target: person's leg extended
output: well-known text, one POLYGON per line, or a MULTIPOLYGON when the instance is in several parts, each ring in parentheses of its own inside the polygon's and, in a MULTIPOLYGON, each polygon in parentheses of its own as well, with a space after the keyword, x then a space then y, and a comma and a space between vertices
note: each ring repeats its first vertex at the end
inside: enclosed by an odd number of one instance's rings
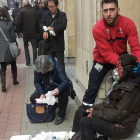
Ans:
POLYGON ((25 35, 23 35, 24 48, 25 52, 26 64, 30 64, 30 56, 28 46, 29 46, 28 43, 29 38, 25 35))
POLYGON ((72 131, 74 132, 78 132, 80 129, 80 121, 82 118, 87 116, 88 114, 87 115, 86 110, 88 109, 80 108, 76 111, 73 122, 73 126, 72 131))
POLYGON ((109 70, 113 69, 114 66, 110 64, 100 64, 98 63, 97 65, 97 61, 96 63, 95 61, 90 72, 89 76, 88 89, 87 89, 83 98, 83 107, 88 108, 95 102, 95 99, 98 93, 98 91, 103 80, 105 76, 109 70), (102 67, 100 70, 97 68, 102 67))
POLYGON ((88 140, 92 139, 92 140, 96 139, 97 135, 95 134, 98 133, 106 137, 109 135, 110 126, 110 122, 109 124, 108 122, 101 119, 100 119, 93 117, 85 117, 81 119, 80 122, 81 138, 81 140, 88 140))
POLYGON ((34 64, 37 57, 37 52, 38 40, 36 39, 31 39, 31 41, 33 52, 33 64, 34 64))

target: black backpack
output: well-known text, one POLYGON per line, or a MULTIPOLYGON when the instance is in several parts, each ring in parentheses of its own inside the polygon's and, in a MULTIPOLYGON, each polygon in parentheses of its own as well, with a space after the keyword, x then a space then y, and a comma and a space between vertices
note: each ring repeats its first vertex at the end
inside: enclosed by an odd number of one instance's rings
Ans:
POLYGON ((74 90, 72 81, 68 78, 69 84, 70 94, 70 98, 74 100, 76 95, 76 94, 74 90))

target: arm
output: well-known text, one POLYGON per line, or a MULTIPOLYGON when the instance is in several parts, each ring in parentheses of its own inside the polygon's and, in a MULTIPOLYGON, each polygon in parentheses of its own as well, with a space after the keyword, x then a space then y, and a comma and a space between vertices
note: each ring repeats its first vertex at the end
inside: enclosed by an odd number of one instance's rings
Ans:
POLYGON ((105 108, 102 110, 94 110, 92 114, 93 117, 97 117, 108 121, 110 122, 119 123, 127 117, 133 109, 133 108, 136 103, 132 102, 135 100, 133 99, 137 97, 136 95, 137 93, 128 92, 127 90, 122 98, 118 103, 116 108, 105 108))
POLYGON ((127 32, 128 36, 127 40, 128 38, 128 42, 130 46, 131 52, 132 55, 136 56, 139 63, 140 63, 140 46, 138 36, 137 30, 135 24, 131 21, 130 23, 129 21, 127 32))
POLYGON ((38 74, 35 70, 34 73, 34 84, 36 88, 40 95, 41 95, 45 94, 45 90, 43 86, 42 81, 39 75, 39 72, 38 74))
MULTIPOLYGON (((55 33, 60 32, 65 30, 67 25, 67 21, 66 14, 64 12, 61 17, 61 24, 60 24, 57 26, 53 27, 53 29, 55 33)), ((60 14, 61 14, 61 13, 60 12, 60 14)))
POLYGON ((100 32, 102 31, 100 31, 96 29, 96 31, 93 27, 93 36, 95 41, 98 48, 98 50, 100 53, 108 63, 113 64, 113 65, 116 64, 117 61, 119 57, 113 50, 111 46, 105 37, 104 35, 103 37, 103 33, 100 32))
POLYGON ((58 77, 61 83, 56 87, 59 89, 59 93, 63 92, 64 90, 68 88, 68 82, 66 74, 63 67, 61 65, 57 60, 56 64, 57 63, 56 65, 58 66, 56 67, 57 71, 58 77))
POLYGON ((11 26, 10 31, 12 38, 14 42, 16 41, 16 37, 14 29, 14 24, 15 23, 11 22, 11 26))
POLYGON ((42 34, 44 32, 43 27, 44 26, 46 26, 46 13, 45 11, 40 22, 40 27, 42 34))

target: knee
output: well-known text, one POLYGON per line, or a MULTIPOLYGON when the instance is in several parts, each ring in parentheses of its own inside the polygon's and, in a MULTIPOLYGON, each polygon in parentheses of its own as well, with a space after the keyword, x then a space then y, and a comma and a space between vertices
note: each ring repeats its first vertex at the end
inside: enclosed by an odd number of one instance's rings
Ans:
POLYGON ((83 128, 87 128, 91 123, 90 118, 86 117, 85 117, 81 119, 80 122, 80 129, 82 127, 83 128))
POLYGON ((30 102, 34 104, 36 103, 35 99, 31 94, 30 98, 30 102))

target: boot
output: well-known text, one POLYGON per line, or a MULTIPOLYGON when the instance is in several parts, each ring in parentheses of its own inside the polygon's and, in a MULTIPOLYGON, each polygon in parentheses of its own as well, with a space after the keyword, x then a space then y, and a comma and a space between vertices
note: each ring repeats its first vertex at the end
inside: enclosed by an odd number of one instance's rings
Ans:
POLYGON ((2 88, 2 92, 6 92, 6 72, 1 72, 1 82, 2 88))
POLYGON ((16 68, 11 68, 12 72, 13 80, 13 84, 15 85, 20 83, 17 81, 17 65, 16 68))

